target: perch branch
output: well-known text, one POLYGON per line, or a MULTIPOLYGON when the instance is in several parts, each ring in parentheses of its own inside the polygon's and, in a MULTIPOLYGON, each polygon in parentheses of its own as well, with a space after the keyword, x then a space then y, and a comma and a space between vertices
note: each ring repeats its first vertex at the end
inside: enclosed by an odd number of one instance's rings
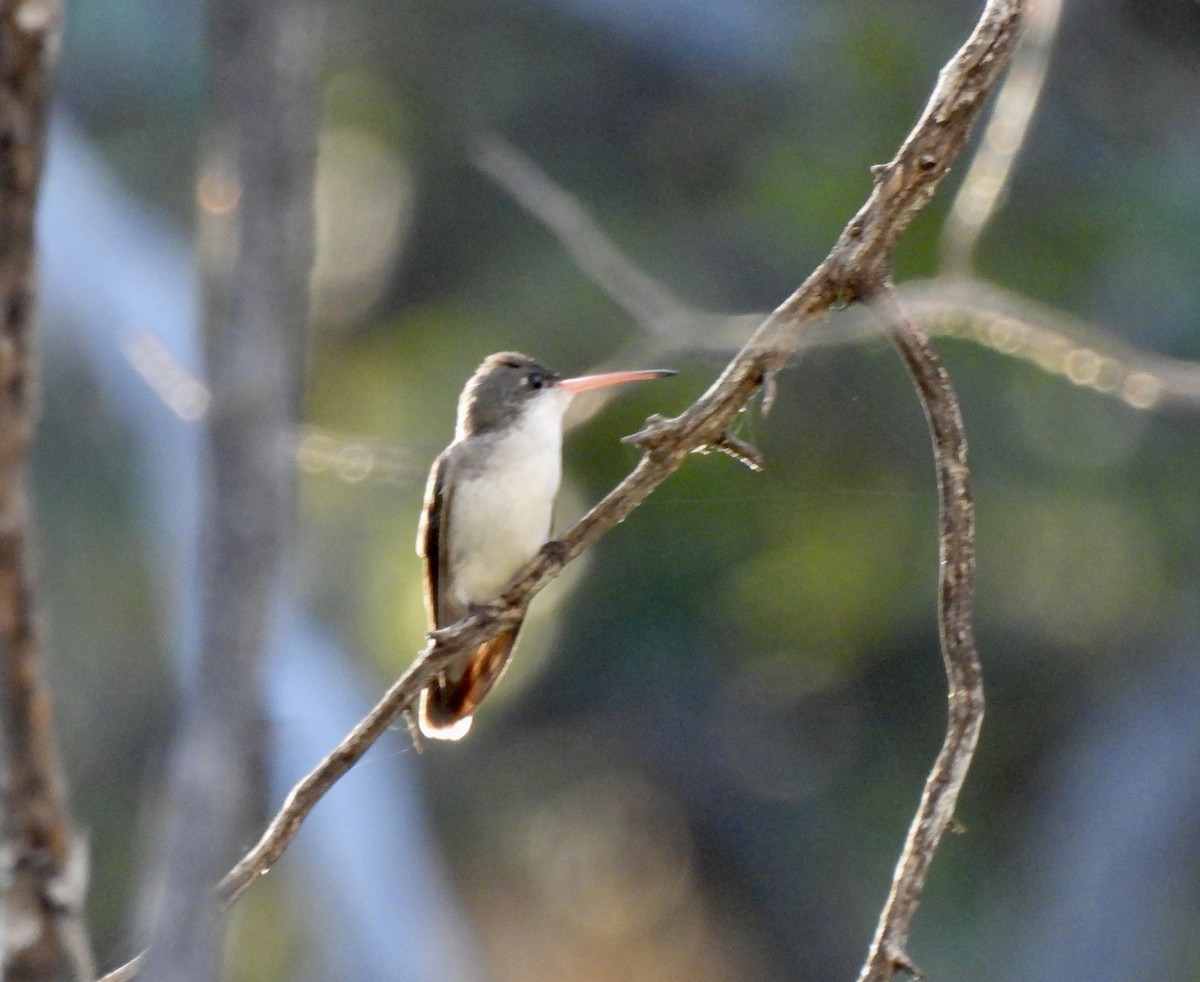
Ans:
MULTIPOLYGON (((678 418, 653 420, 628 440, 646 451, 633 472, 562 536, 553 549, 544 549, 498 600, 436 634, 408 670, 344 741, 294 788, 258 843, 224 879, 218 890, 223 903, 232 904, 258 875, 264 874, 282 854, 316 801, 350 768, 413 701, 426 683, 458 653, 493 637, 520 620, 531 599, 570 562, 628 516, 659 484, 678 469, 690 453, 723 444, 729 425, 769 374, 785 364, 812 318, 838 301, 858 300, 889 283, 892 252, 899 235, 929 198, 960 150, 984 100, 999 79, 1019 35, 1025 0, 989 0, 972 35, 944 68, 922 116, 891 163, 878 167, 873 191, 826 258, 801 287, 767 318, 704 395, 678 418)), ((962 569, 969 597, 970 566, 962 569)))
POLYGON ((41 664, 42 646, 36 611, 36 588, 31 567, 25 482, 25 453, 33 432, 38 378, 33 332, 36 289, 34 223, 42 169, 51 63, 58 40, 61 11, 55 0, 33 3, 5 0, 0 6, 0 306, 0 547, 0 718, 4 750, 3 828, 0 832, 0 972, 4 980, 57 980, 64 954, 75 978, 94 975, 83 912, 86 877, 82 846, 73 836, 55 738, 52 707, 41 664))
MULTIPOLYGON (((1150 409, 1167 403, 1193 409, 1200 405, 1200 363, 1140 351, 1094 325, 966 274, 947 273, 931 280, 909 281, 895 287, 905 307, 930 335, 960 337, 1063 377, 1072 383, 1119 399, 1136 409, 1150 409)), ((495 135, 486 142, 493 151, 485 159, 477 152, 476 165, 503 188, 574 256, 581 271, 632 317, 651 341, 643 349, 661 355, 674 349, 736 351, 763 320, 763 314, 722 314, 685 305, 622 254, 580 202, 555 183, 533 161, 495 135), (584 262, 592 253, 611 258, 603 262, 584 262)), ((1041 0, 1030 14, 1031 26, 1014 55, 1013 69, 997 97, 1002 100, 1024 59, 1024 74, 1044 72, 1061 0, 1041 0)), ((1026 126, 1034 109, 1028 80, 1015 84, 1026 95, 1002 113, 998 106, 988 126, 1000 125, 1005 137, 981 141, 977 154, 995 156, 1004 147, 1004 160, 969 168, 969 174, 1010 174, 1024 131, 1013 118, 999 124, 998 117, 1019 111, 1026 126)), ((876 317, 854 307, 805 329, 803 345, 844 344, 877 333, 876 317)), ((996 215, 994 206, 987 213, 973 212, 973 242, 948 251, 969 253, 983 228, 996 215)), ((954 211, 980 177, 969 176, 960 189, 954 211)))
MULTIPOLYGON (((712 385, 691 407, 674 419, 655 419, 628 440, 645 450, 635 469, 551 547, 545 548, 496 601, 434 635, 407 672, 388 691, 372 712, 291 792, 257 844, 218 885, 218 897, 228 907, 281 856, 315 804, 413 702, 426 683, 458 653, 495 636, 521 619, 531 599, 569 563, 625 518, 694 452, 727 444, 728 427, 763 383, 792 356, 815 316, 839 302, 849 302, 882 294, 890 284, 892 253, 899 236, 929 198, 958 155, 988 93, 992 91, 1009 60, 1020 33, 1027 0, 988 0, 973 33, 942 71, 925 110, 892 161, 874 169, 876 183, 866 203, 845 228, 830 253, 799 289, 765 320, 712 385)), ((964 623, 946 617, 968 617, 972 567, 969 562, 954 566, 941 607, 943 636, 952 644, 962 643, 964 623)), ((943 479, 966 482, 965 458, 938 459, 943 479)), ((902 882, 909 918, 920 892, 921 880, 906 876, 902 882)), ((951 768, 960 780, 970 756, 952 761, 951 768)), ((901 922, 890 916, 888 905, 880 925, 901 922)), ((901 964, 894 951, 885 969, 901 964)), ((893 930, 880 927, 889 941, 898 937, 893 930)), ((970 537, 970 522, 955 534, 970 537)))

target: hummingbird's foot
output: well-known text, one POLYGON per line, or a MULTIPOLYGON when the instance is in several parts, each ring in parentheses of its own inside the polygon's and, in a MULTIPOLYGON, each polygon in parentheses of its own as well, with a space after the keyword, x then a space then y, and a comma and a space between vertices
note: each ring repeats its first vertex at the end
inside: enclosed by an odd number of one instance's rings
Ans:
POLYGON ((419 754, 423 754, 425 750, 425 743, 418 724, 414 708, 411 705, 402 712, 402 718, 413 744, 414 750, 419 754))
POLYGON ((638 446, 648 451, 660 445, 671 434, 670 425, 676 421, 661 414, 651 414, 647 419, 642 429, 635 433, 621 438, 621 442, 629 445, 638 446))
POLYGON ((490 621, 511 620, 513 615, 512 601, 505 595, 493 600, 473 603, 468 606, 468 612, 470 616, 490 621))
POLYGON ((566 563, 568 550, 566 544, 558 539, 551 539, 542 546, 541 553, 553 562, 560 567, 566 563))

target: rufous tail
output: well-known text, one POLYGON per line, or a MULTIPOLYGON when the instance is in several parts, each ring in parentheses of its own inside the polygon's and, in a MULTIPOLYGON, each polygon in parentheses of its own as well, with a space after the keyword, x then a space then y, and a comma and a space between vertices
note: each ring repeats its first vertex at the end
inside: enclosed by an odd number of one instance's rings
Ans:
POLYGON ((499 679, 507 665, 519 628, 514 628, 481 645, 471 657, 460 675, 452 677, 445 673, 437 676, 420 696, 418 717, 420 732, 426 738, 440 740, 457 740, 465 736, 470 727, 472 717, 483 699, 499 679))

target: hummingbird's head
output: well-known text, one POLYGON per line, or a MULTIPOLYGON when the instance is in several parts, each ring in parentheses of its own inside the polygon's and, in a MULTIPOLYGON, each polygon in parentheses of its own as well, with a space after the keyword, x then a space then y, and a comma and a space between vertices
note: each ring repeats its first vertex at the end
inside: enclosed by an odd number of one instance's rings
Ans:
POLYGON ((669 370, 644 370, 615 372, 564 379, 532 358, 516 352, 502 352, 488 356, 465 386, 458 405, 457 434, 459 438, 500 427, 519 417, 535 404, 542 404, 545 399, 554 399, 562 413, 571 399, 578 392, 626 382, 666 377, 677 373, 669 370))
MULTIPOLYGON (((463 390, 458 406, 458 430, 460 435, 468 435, 496 428, 518 416, 539 397, 544 397, 559 386, 560 380, 556 374, 528 356, 515 352, 501 352, 490 356, 481 364, 463 390)), ((554 395, 562 399, 564 409, 567 400, 565 391, 554 395)))

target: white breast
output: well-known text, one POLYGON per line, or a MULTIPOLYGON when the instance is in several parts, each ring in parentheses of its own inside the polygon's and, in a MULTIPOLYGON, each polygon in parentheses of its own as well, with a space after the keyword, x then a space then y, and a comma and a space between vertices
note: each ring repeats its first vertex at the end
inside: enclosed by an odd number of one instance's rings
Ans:
POLYGON ((557 390, 550 390, 531 403, 518 424, 502 436, 490 435, 485 466, 464 474, 455 486, 449 523, 450 581, 457 600, 469 604, 494 599, 549 538, 554 502, 561 478, 562 411, 565 401, 557 390))

